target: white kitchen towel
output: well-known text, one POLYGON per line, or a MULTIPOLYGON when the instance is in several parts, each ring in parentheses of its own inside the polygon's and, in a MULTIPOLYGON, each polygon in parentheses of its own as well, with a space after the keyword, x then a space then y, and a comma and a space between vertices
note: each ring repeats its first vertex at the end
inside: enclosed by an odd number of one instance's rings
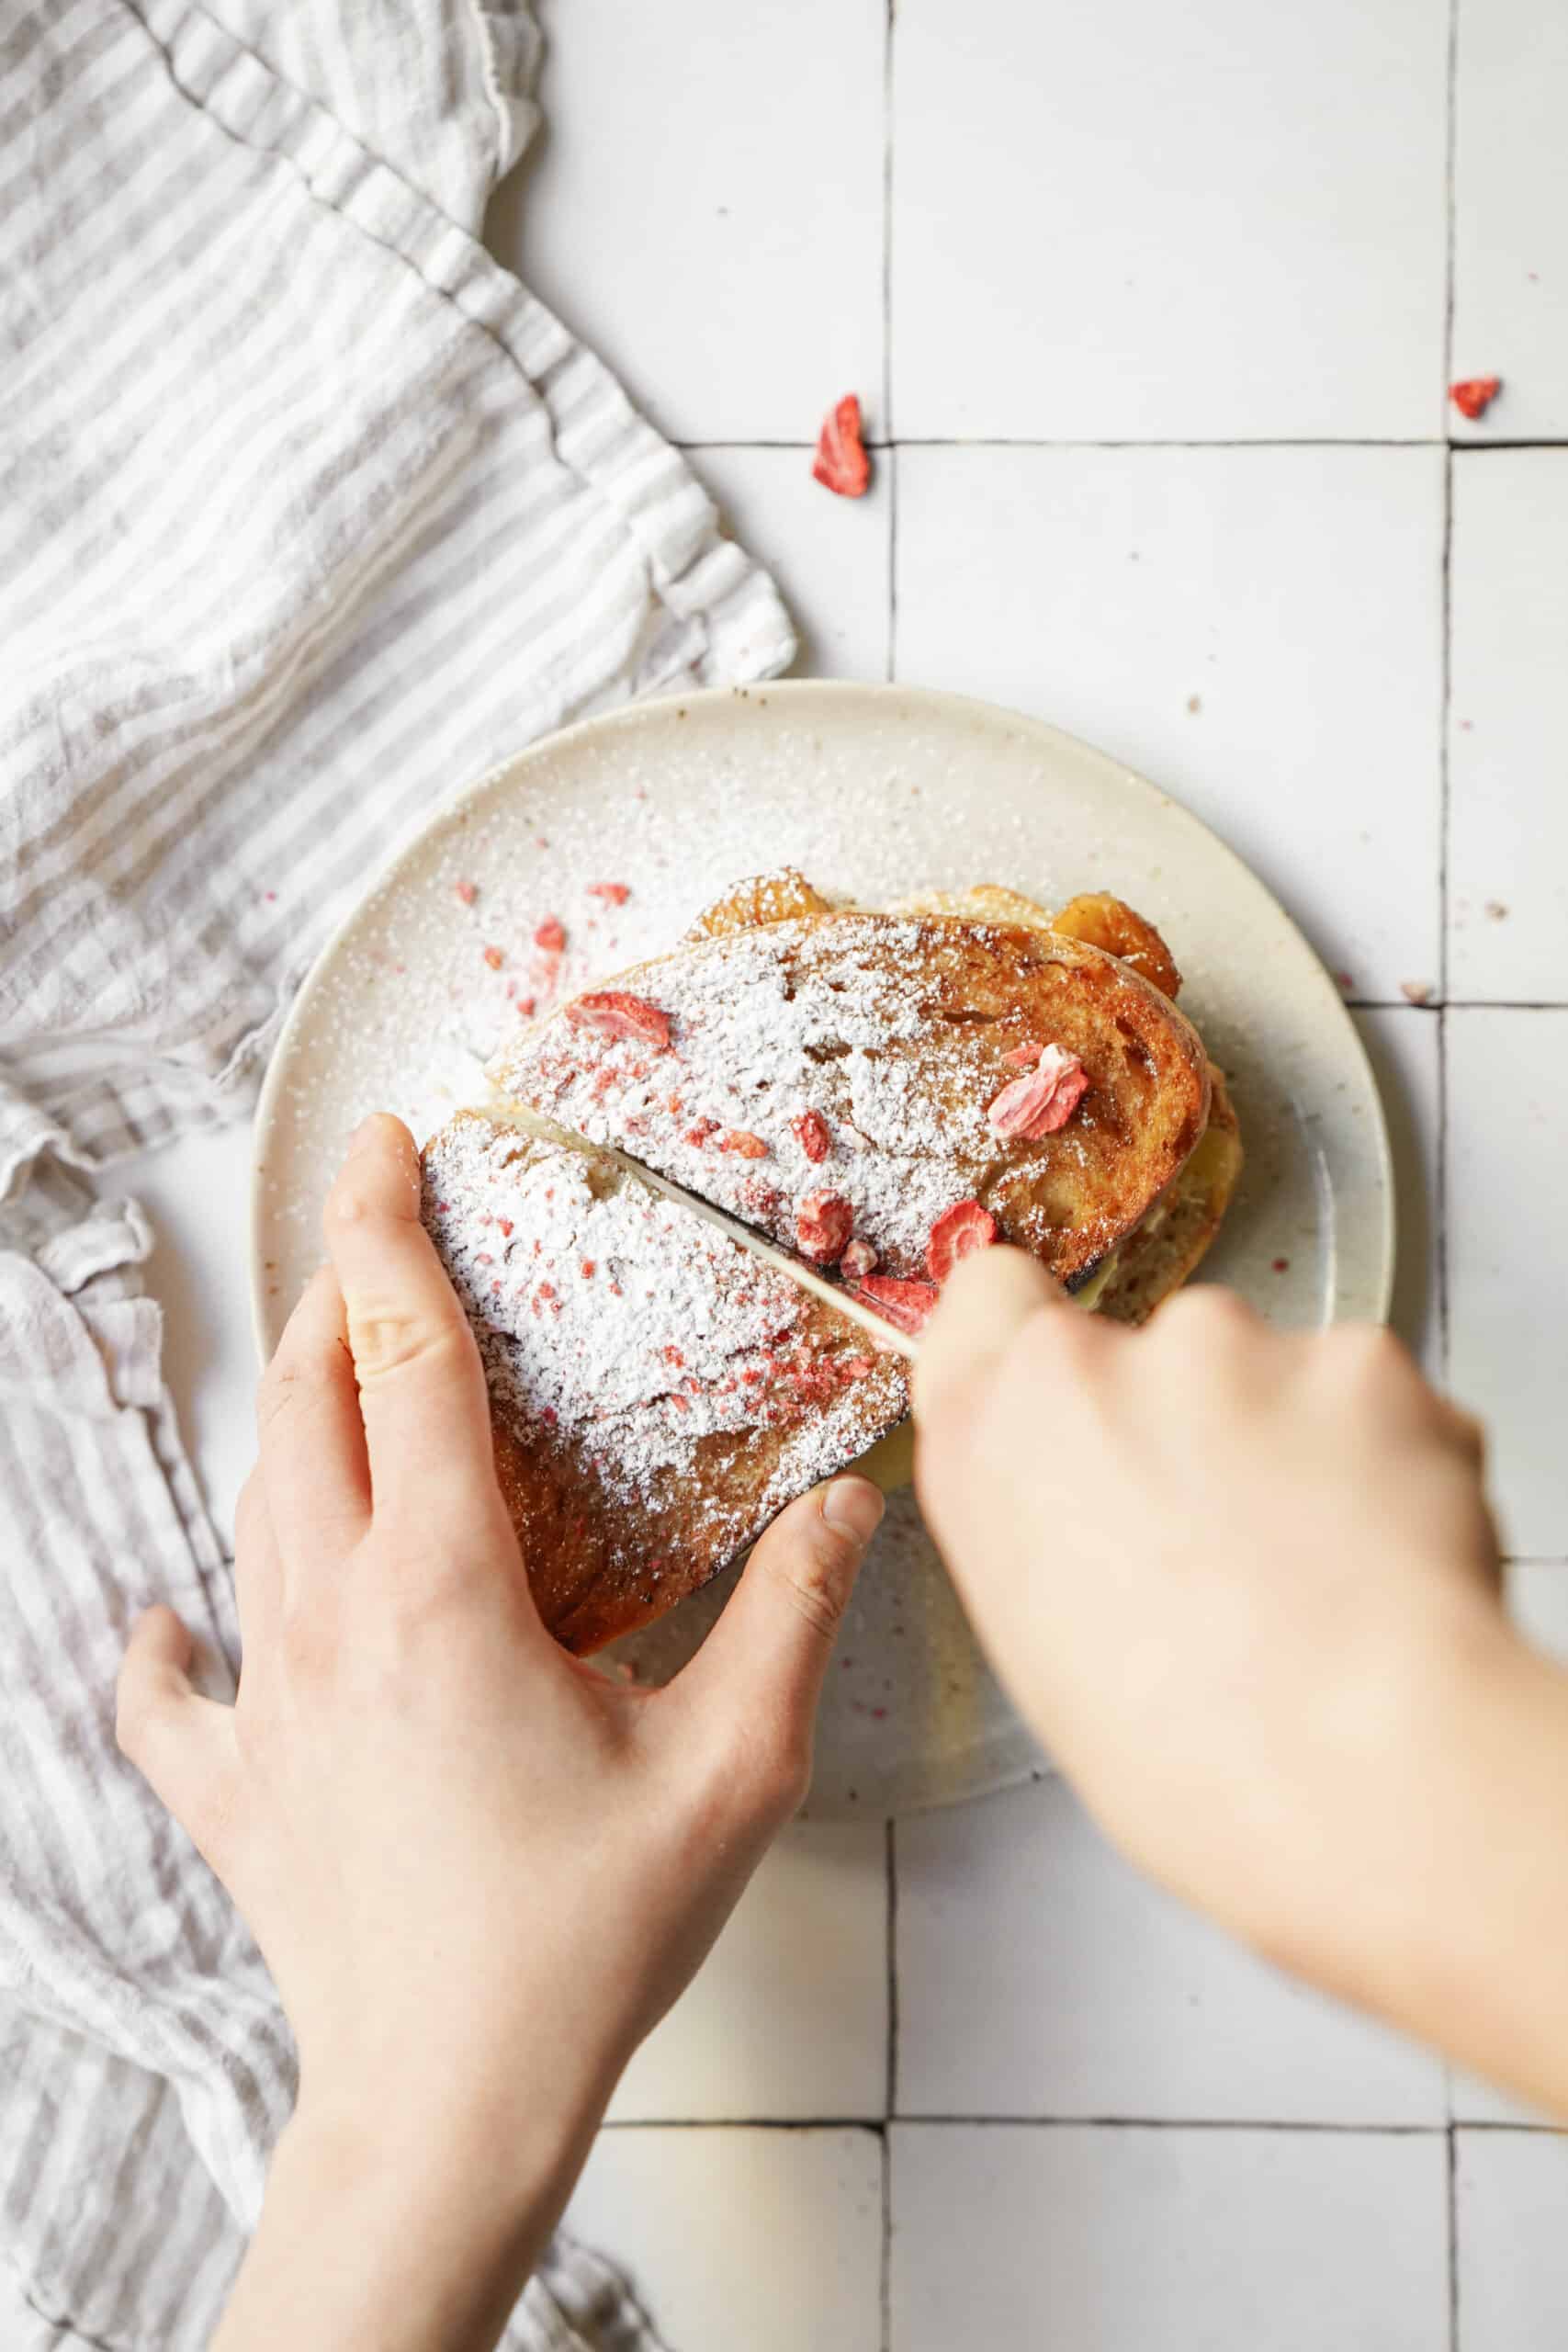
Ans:
MULTIPOLYGON (((293 2057, 260 1957, 216 1883, 113 1747, 111 1686, 129 1623, 153 1598, 180 1607, 231 1688, 238 1650, 230 1575, 183 1455, 159 1370, 159 1315, 137 1277, 148 1234, 135 1205, 102 1197, 98 1172, 128 1150, 244 1113, 288 993, 366 874, 457 787, 548 727, 638 691, 769 675, 794 650, 771 583, 728 541, 685 465, 633 413, 601 366, 477 243, 485 194, 527 137, 536 31, 520 0, 0 0, 0 2344, 188 2352, 206 2342, 258 2203, 266 2152, 292 2099, 293 2057)), ((612 2269, 558 2240, 508 2335, 515 2346, 643 2348, 655 2340, 612 2269)))

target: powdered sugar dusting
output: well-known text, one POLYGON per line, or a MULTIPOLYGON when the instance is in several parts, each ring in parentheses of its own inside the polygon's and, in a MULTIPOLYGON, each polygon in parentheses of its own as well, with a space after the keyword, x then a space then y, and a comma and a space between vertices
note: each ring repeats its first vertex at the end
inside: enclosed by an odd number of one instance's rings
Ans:
POLYGON ((570 1150, 468 1115, 446 1126, 425 1148, 425 1220, 477 1334, 494 1405, 525 1444, 574 1445, 589 1460, 606 1496, 637 1506, 671 1475, 685 1482, 684 1505, 720 1564, 786 1500, 864 1451, 908 1409, 903 1369, 868 1350, 862 1333, 696 1216, 597 1156, 570 1150), (717 1434, 770 1441, 778 1457, 738 1518, 731 1492, 702 1476, 702 1442, 717 1434))
POLYGON ((934 1021, 927 929, 919 921, 884 918, 873 922, 788 922, 712 940, 694 952, 646 968, 641 979, 674 1023, 671 1050, 652 1054, 636 1041, 591 1036, 559 1021, 531 1033, 498 1056, 490 1074, 501 1089, 593 1140, 617 1143, 670 1178, 788 1246, 795 1244, 802 1204, 825 1192, 849 1201, 853 1232, 893 1273, 923 1272, 927 1238, 939 1216, 966 1196, 998 1149, 985 1114, 997 1087, 998 1046, 973 1026, 934 1021))

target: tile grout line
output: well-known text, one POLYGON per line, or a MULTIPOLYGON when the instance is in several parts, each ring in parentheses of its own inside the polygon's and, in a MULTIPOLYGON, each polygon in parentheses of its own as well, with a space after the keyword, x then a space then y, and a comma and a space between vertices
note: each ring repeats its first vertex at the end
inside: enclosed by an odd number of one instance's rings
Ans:
POLYGON ((1446 2135, 1446 2172, 1448 2290, 1450 2352, 1461 2352, 1461 2339, 1457 2186, 1457 2129, 1452 2117, 1450 2087, 1450 2119, 1446 2135))
POLYGON ((883 73, 884 119, 882 194, 883 217, 882 258, 882 316, 883 333, 881 410, 891 447, 893 435, 892 386, 892 259, 894 147, 894 74, 896 0, 886 0, 883 73))
MULTIPOLYGON (((1235 439, 1187 439, 1157 436, 1100 440, 974 435, 866 435, 865 446, 872 453, 902 449, 1009 451, 1013 450, 1094 451, 1099 450, 1247 450, 1263 452, 1284 448, 1353 449, 1438 449, 1472 456, 1496 451, 1538 450, 1568 452, 1567 433, 1556 436, 1507 438, 1495 435, 1484 441, 1459 440, 1441 434, 1401 437, 1367 435, 1314 436, 1259 435, 1235 439)), ((816 445, 810 438, 761 435, 683 438, 667 435, 670 446, 687 454, 709 450, 780 449, 811 454, 816 445)), ((890 334, 885 334, 885 350, 890 348, 890 334)))
MULTIPOLYGON (((1450 1137, 1449 1008, 1450 968, 1450 901, 1453 556, 1455 469, 1452 439, 1444 453, 1440 605, 1441 619, 1439 775, 1438 975, 1439 1006, 1437 1047, 1438 1130, 1435 1214, 1438 1231, 1438 1302, 1439 1361, 1444 1389, 1451 1385, 1450 1250, 1448 1216, 1450 1137)), ((1457 81, 1460 0, 1449 0, 1445 133, 1445 250, 1444 385, 1453 381, 1456 290, 1457 81)), ((1445 2204, 1449 2352, 1460 2352, 1459 2272, 1459 2222, 1456 2188, 1457 2141, 1452 2066, 1445 2065, 1445 2204)))
POLYGON ((881 2174, 881 2232, 879 2276, 880 2352, 894 2352, 892 2337, 891 2269, 892 2227, 892 2146, 890 2128, 886 2123, 880 2133, 881 2174))
MULTIPOLYGON (((600 2127, 605 2132, 674 2131, 708 2132, 761 2131, 795 2132, 863 2131, 891 2143, 892 2128, 994 2129, 1012 2131, 1197 2132, 1214 2134, 1252 2132, 1435 2141, 1447 2138, 1451 2127, 1444 2122, 1331 2121, 1296 2119, 1097 2115, 963 2114, 912 2112, 893 2119, 845 2114, 811 2117, 741 2116, 720 2118, 662 2117, 610 2119, 600 2127)), ((1465 2131, 1524 2133, 1560 2140, 1568 2135, 1568 2129, 1550 2122, 1479 2119, 1463 2122, 1465 2131)))

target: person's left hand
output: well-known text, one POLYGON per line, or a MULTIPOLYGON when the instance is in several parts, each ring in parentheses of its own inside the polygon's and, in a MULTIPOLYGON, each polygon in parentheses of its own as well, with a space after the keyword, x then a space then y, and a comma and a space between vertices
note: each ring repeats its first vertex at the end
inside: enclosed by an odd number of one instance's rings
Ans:
POLYGON ((300 2048, 301 2112, 355 2147, 358 2117, 412 2148, 457 2145, 495 2177, 515 2172, 535 2242, 550 2222, 626 2059, 693 1975, 772 1836, 801 1802, 809 1776, 814 1713, 836 1627, 882 1500, 866 1480, 846 1477, 792 1504, 758 1545, 734 1597, 697 1657, 663 1691, 622 1685, 563 1653, 542 1629, 494 1475, 485 1383, 474 1338, 420 1221, 419 1159, 406 1128, 378 1116, 356 1135, 326 1211, 331 1258, 298 1306, 260 1389, 261 1458, 239 1505, 236 1566, 244 1648, 238 1702, 231 1710, 196 1695, 187 1676, 190 1637, 168 1610, 138 1625, 120 1678, 120 1740, 233 1894, 272 1970, 300 2048))

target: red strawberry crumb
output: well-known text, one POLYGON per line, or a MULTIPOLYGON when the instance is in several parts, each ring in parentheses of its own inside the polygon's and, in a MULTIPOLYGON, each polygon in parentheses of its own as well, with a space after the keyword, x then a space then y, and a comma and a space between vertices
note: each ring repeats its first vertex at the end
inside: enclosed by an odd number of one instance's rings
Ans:
POLYGON ((750 1367, 743 1370, 740 1375, 742 1382, 747 1385, 755 1385, 761 1382, 766 1376, 761 1368, 750 1367))
POLYGON ((667 1345, 662 1351, 663 1360, 671 1366, 680 1367, 683 1365, 684 1360, 682 1351, 673 1345, 667 1345))
POLYGON ((797 1206, 795 1227, 795 1242, 803 1256, 817 1264, 830 1264, 837 1261, 852 1236, 853 1210, 848 1200, 824 1190, 803 1196, 797 1206))
POLYGON ((585 1259, 581 1261, 580 1272, 582 1279, 592 1279, 596 1271, 596 1261, 591 1259, 585 1259))
POLYGON ((493 970, 501 970, 504 961, 503 951, 497 945, 486 945, 482 951, 484 963, 493 970))
POLYGON ((630 895, 629 886, 620 882, 603 882, 589 886, 589 895, 599 898, 609 905, 620 906, 626 903, 630 895))
POLYGON ((840 1271, 852 1280, 858 1281, 873 1272, 877 1262, 877 1254, 871 1245, 863 1239, 854 1238, 846 1246, 840 1259, 840 1271))
POLYGON ((870 483, 870 460, 863 444, 859 397, 852 392, 837 401, 821 426, 812 469, 813 478, 836 494, 854 498, 863 495, 870 483))
POLYGON ((576 1024, 589 1026, 611 1036, 636 1036, 661 1050, 669 1046, 671 1039, 669 1016, 648 1001, 623 990, 606 989, 591 992, 579 998, 566 1008, 567 1017, 576 1024))
POLYGON ((1037 1068, 1004 1087, 987 1106, 987 1122, 998 1136, 1035 1140, 1055 1132, 1066 1125, 1087 1091, 1089 1081, 1077 1055, 1050 1043, 1041 1048, 1037 1068))
POLYGON ((703 1119, 685 1131, 683 1139, 689 1145, 698 1148, 707 1142, 710 1136, 718 1131, 718 1123, 709 1119, 703 1119))
POLYGON ((1463 379, 1450 385, 1450 397, 1456 408, 1468 419, 1473 421, 1480 419, 1498 395, 1502 388, 1502 379, 1496 376, 1480 379, 1463 379))
POLYGON ((531 995, 517 999, 516 1009, 520 1016, 525 1019, 532 1017, 536 1010, 536 999, 531 995))
POLYGON ((910 1335, 919 1333, 937 1304, 938 1294, 933 1284, 874 1275, 864 1278, 856 1286, 858 1294, 897 1328, 910 1335))
POLYGON ((863 1355, 845 1360, 843 1369, 847 1376, 863 1376, 874 1369, 874 1359, 863 1355))
POLYGON ((682 1413, 690 1411, 690 1399, 677 1391, 671 1391, 669 1399, 671 1406, 682 1413))
POLYGON ((622 1286, 617 1283, 612 1281, 608 1286, 610 1295, 618 1297, 623 1295, 622 1286))
POLYGON ((1282 1273, 1289 1270, 1290 1259, 1283 1257, 1277 1257, 1272 1261, 1272 1271, 1277 1273, 1282 1273))
POLYGON ((731 1129, 723 1138, 717 1148, 722 1151, 739 1156, 749 1160, 755 1160, 768 1156, 769 1147, 765 1141, 750 1131, 731 1129))
POLYGON ((807 1159, 818 1164, 828 1156, 830 1148, 830 1139, 826 1123, 819 1113, 810 1110, 796 1116, 791 1123, 792 1132, 807 1159))
POLYGON ((541 1419, 547 1426, 552 1428, 558 1426, 558 1415, 553 1407, 547 1406, 542 1408, 541 1419))
POLYGON ((553 1285, 547 1281, 541 1281, 538 1286, 538 1295, 547 1301, 555 1298, 556 1293, 553 1285))
POLYGON ((498 1218, 496 1222, 499 1229, 503 1237, 510 1237, 513 1230, 513 1221, 503 1218, 498 1218))
POLYGON ((477 899, 478 893, 477 885, 470 880, 458 880, 455 886, 456 894, 461 903, 467 906, 472 906, 477 899))
POLYGON ((1410 1003, 1416 1006, 1424 1006, 1429 1003, 1433 992, 1432 984, 1427 981, 1406 981, 1400 982, 1402 992, 1410 1003))
POLYGON ((966 1200, 945 1211, 933 1224, 926 1249, 926 1262, 932 1281, 939 1285, 945 1282, 959 1260, 995 1242, 998 1228, 994 1217, 976 1200, 966 1200))
POLYGON ((563 951, 566 944, 566 933, 558 919, 552 915, 540 922, 533 934, 534 944, 546 953, 558 954, 563 951))

